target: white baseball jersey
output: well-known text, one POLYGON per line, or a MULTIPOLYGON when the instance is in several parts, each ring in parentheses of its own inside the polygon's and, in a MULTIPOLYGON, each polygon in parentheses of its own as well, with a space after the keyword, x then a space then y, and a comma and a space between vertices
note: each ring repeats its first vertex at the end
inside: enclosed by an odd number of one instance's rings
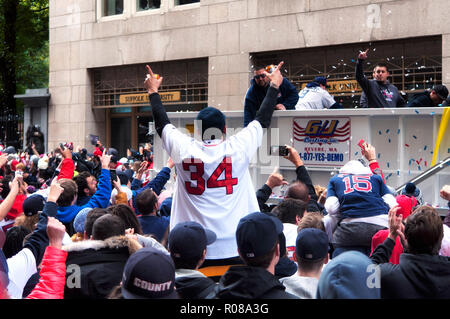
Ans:
POLYGON ((168 152, 175 164, 177 175, 172 205, 170 223, 170 230, 178 223, 186 221, 195 221, 216 233, 217 237, 216 241, 208 246, 206 259, 220 259, 238 256, 235 234, 239 220, 248 214, 259 210, 255 192, 248 169, 249 162, 262 142, 263 130, 259 121, 252 121, 246 128, 225 140, 199 141, 179 131, 171 124, 166 125, 162 132, 163 148, 168 152))
POLYGON ((325 90, 318 86, 314 87, 306 87, 299 92, 299 99, 297 103, 295 108, 298 110, 303 109, 319 109, 330 108, 336 102, 332 96, 325 90))

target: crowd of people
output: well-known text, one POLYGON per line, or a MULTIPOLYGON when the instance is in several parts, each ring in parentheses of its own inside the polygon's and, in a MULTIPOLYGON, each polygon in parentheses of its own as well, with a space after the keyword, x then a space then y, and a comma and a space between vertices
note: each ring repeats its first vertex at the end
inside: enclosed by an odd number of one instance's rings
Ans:
MULTIPOLYGON (((287 159, 296 167, 296 180, 288 183, 276 169, 263 185, 253 185, 248 168, 251 159, 262 142, 264 128, 270 128, 273 110, 293 108, 300 99, 279 98, 292 89, 281 73, 282 62, 271 70, 259 70, 255 82, 266 83, 250 113, 246 113, 245 128, 232 136, 226 136, 226 118, 220 110, 209 106, 198 113, 197 120, 201 121, 201 141, 182 133, 170 122, 158 92, 164 78, 154 75, 149 65, 144 85, 148 92, 157 134, 162 138, 162 151, 169 153, 169 160, 155 177, 150 173, 152 146, 148 145, 140 152, 131 151, 122 158, 114 148, 107 149, 97 140, 93 154, 65 143, 47 154, 37 151, 35 145, 30 146, 32 153, 18 152, 10 146, 1 149, 0 161, 1 177, 0 286, 2 298, 23 299, 245 299, 450 298, 450 212, 443 220, 434 207, 424 202, 419 186, 409 183, 400 195, 387 186, 373 145, 363 144, 362 149, 363 160, 350 160, 325 186, 315 185, 295 148, 287 145, 287 159), (283 200, 275 205, 267 204, 274 188, 282 185, 287 187, 283 200), (173 190, 166 187, 171 177, 176 179, 173 190)), ((380 85, 378 77, 374 83, 360 78, 369 104, 379 102, 387 96, 373 86, 380 85)), ((309 91, 326 89, 326 79, 317 79, 317 85, 306 86, 309 91)), ((450 203, 450 184, 441 189, 441 197, 450 203)), ((359 59, 364 60, 366 52, 360 54, 359 59)), ((394 91, 386 84, 386 92, 394 91)), ((340 107, 329 102, 329 107, 340 107)))
MULTIPOLYGON (((389 82, 390 73, 388 64, 382 62, 376 63, 372 70, 372 79, 367 78, 364 72, 363 66, 368 57, 368 49, 359 53, 356 60, 355 77, 362 90, 359 107, 364 108, 432 107, 443 106, 448 106, 450 101, 449 92, 445 85, 438 84, 426 91, 414 94, 405 101, 406 95, 401 93, 397 87, 389 82)), ((284 78, 280 86, 275 108, 278 110, 295 110, 338 109, 345 108, 328 91, 329 88, 328 79, 322 76, 316 76, 314 79, 298 92, 296 88, 288 79, 284 78)), ((266 77, 267 71, 273 70, 273 66, 267 66, 257 65, 254 69, 251 84, 246 94, 244 104, 244 126, 247 126, 249 122, 255 118, 256 113, 266 94, 270 79, 266 77)))

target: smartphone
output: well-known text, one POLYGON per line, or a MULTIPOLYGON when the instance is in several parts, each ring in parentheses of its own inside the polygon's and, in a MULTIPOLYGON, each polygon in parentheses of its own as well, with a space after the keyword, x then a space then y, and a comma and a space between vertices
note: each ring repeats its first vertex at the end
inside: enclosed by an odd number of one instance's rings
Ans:
POLYGON ((63 150, 65 150, 65 147, 63 143, 60 143, 60 148, 63 150))
POLYGON ((89 139, 91 144, 95 146, 99 146, 97 144, 99 140, 99 136, 91 134, 89 134, 89 139))
POLYGON ((279 145, 281 146, 271 146, 270 150, 270 154, 273 155, 284 156, 288 156, 289 152, 286 146, 285 146, 279 145))
POLYGON ((112 169, 110 170, 111 182, 115 182, 117 180, 117 176, 116 171, 115 169, 112 169))
POLYGON ((16 170, 15 173, 15 177, 19 176, 23 176, 23 172, 19 170, 16 170))

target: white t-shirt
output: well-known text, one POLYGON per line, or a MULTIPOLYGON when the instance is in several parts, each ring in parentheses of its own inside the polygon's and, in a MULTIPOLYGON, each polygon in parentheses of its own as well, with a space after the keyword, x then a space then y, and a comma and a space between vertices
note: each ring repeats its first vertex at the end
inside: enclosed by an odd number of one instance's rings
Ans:
POLYGON ((235 234, 239 220, 248 214, 259 210, 255 192, 248 169, 249 162, 262 142, 263 130, 258 121, 252 121, 247 127, 225 140, 199 141, 178 131, 175 126, 170 124, 165 126, 162 133, 163 148, 168 152, 175 164, 177 173, 171 213, 170 230, 178 223, 186 221, 195 221, 216 233, 217 237, 216 241, 208 246, 206 259, 220 259, 238 256, 235 234))
POLYGON ((34 256, 30 249, 24 248, 15 255, 7 259, 9 283, 7 288, 9 296, 13 299, 22 299, 23 290, 29 279, 33 274, 37 272, 36 261, 34 256))
POLYGON ((318 86, 316 87, 306 87, 299 92, 299 99, 296 105, 296 110, 305 109, 319 109, 330 108, 336 102, 332 96, 325 90, 318 86))

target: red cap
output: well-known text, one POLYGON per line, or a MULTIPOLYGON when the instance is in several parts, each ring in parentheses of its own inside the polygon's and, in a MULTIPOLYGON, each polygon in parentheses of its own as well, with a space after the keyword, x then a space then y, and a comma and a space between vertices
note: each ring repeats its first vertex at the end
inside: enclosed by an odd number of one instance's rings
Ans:
POLYGON ((399 212, 398 213, 403 215, 403 219, 406 219, 411 213, 413 208, 417 205, 417 201, 415 197, 411 197, 404 195, 399 195, 395 198, 398 204, 401 208, 399 212))

